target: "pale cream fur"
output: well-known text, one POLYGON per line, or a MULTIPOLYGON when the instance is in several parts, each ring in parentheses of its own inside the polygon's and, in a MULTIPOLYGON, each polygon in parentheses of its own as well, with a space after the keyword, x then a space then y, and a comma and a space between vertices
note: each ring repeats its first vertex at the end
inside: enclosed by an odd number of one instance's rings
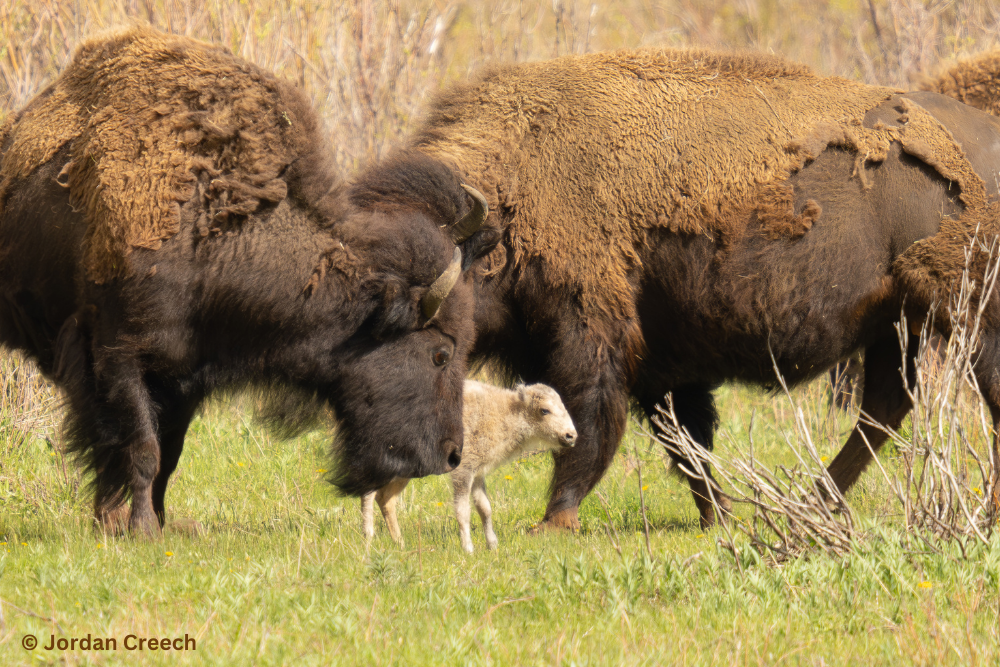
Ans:
MULTIPOLYGON (((557 450, 575 444, 576 430, 566 409, 555 390, 543 384, 521 385, 511 391, 470 380, 465 383, 463 396, 464 444, 461 464, 451 473, 454 495, 454 506, 459 525, 462 547, 472 554, 470 497, 483 522, 488 548, 497 548, 497 538, 493 528, 491 506, 486 492, 485 477, 494 470, 530 452, 557 450)), ((396 501, 410 479, 397 478, 381 489, 362 498, 363 531, 368 538, 374 536, 374 503, 378 502, 393 540, 403 543, 396 516, 396 501)))

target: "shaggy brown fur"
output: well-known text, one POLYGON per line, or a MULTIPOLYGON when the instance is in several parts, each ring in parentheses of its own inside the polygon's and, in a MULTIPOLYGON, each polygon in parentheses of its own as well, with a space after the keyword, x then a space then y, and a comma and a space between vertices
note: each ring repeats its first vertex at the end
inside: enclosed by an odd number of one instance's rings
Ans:
POLYGON ((994 50, 977 55, 971 59, 957 63, 945 72, 936 77, 929 77, 920 83, 919 89, 942 93, 959 100, 964 103, 995 115, 1000 115, 1000 50, 994 50))
MULTIPOLYGON (((624 431, 630 401, 649 416, 670 392, 680 422, 698 442, 711 449, 717 419, 711 392, 723 382, 737 380, 774 387, 776 370, 791 385, 807 380, 863 349, 867 391, 861 408, 877 422, 896 429, 908 411, 895 327, 902 304, 927 311, 929 294, 951 286, 938 269, 955 267, 954 254, 989 217, 985 193, 995 197, 996 119, 935 93, 896 94, 886 89, 817 75, 769 56, 737 56, 696 51, 644 50, 559 58, 555 61, 499 67, 441 96, 412 142, 415 151, 441 158, 489 198, 505 241, 480 267, 474 359, 491 362, 528 382, 544 382, 558 389, 580 433, 576 447, 556 456, 552 493, 544 518, 549 525, 578 527, 577 506, 606 471, 624 431)), ((840 488, 850 488, 885 435, 860 423, 830 469, 840 488)), ((704 526, 716 520, 705 482, 689 479, 704 526)))
POLYGON ((444 93, 414 143, 422 150, 452 163, 489 198, 491 207, 504 211, 516 263, 529 256, 544 256, 558 282, 579 290, 586 309, 619 303, 627 316, 628 272, 639 261, 634 244, 643 242, 644 230, 660 227, 687 234, 742 233, 748 207, 769 211, 760 220, 775 235, 804 233, 819 214, 814 208, 796 217, 780 184, 810 156, 831 143, 856 148, 860 161, 878 159, 889 148, 887 135, 860 126, 866 112, 893 94, 891 90, 816 75, 806 67, 765 55, 727 55, 698 50, 649 49, 564 57, 552 61, 492 68, 469 84, 444 93), (823 141, 815 142, 817 127, 827 133, 823 141))
POLYGON ((24 179, 68 144, 71 160, 57 177, 89 219, 86 269, 90 278, 100 283, 127 272, 125 258, 133 248, 155 249, 180 230, 180 209, 195 193, 197 180, 208 182, 200 194, 208 211, 198 222, 202 236, 221 231, 267 204, 275 204, 287 196, 286 182, 280 177, 294 157, 314 152, 326 145, 308 99, 293 86, 215 46, 183 37, 162 34, 145 27, 129 27, 84 41, 61 76, 26 109, 9 119, 2 133, 11 142, 0 167, 0 208, 14 179, 24 179))
POLYGON ((947 322, 948 299, 940 299, 955 290, 967 266, 978 287, 982 285, 989 253, 981 252, 1000 231, 1000 209, 989 201, 983 180, 973 169, 961 146, 941 123, 916 103, 903 99, 905 129, 899 133, 903 150, 931 166, 943 176, 958 186, 965 211, 957 217, 943 216, 939 233, 918 241, 894 261, 893 270, 922 305, 940 302, 939 320, 947 322))
POLYGON ((202 401, 214 391, 252 384, 330 406, 338 421, 334 481, 345 493, 364 493, 397 478, 451 471, 460 462, 465 361, 474 340, 474 286, 469 264, 494 248, 499 235, 483 229, 484 207, 447 166, 431 159, 384 165, 345 186, 332 168, 332 153, 303 94, 219 48, 132 27, 87 42, 64 74, 4 127, 0 160, 0 345, 24 351, 67 395, 67 447, 93 475, 95 517, 105 529, 157 535, 166 517, 165 494, 190 422, 202 401))

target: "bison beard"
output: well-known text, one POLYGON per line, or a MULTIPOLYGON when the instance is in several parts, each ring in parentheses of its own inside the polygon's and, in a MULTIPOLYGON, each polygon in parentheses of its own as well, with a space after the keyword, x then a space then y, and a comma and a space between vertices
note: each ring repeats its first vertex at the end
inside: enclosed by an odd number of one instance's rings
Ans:
POLYGON ((312 108, 299 91, 217 47, 132 27, 85 42, 64 74, 0 130, 0 343, 29 354, 67 395, 69 447, 93 474, 96 519, 107 529, 156 534, 165 520, 165 491, 180 457, 188 424, 206 395, 219 388, 255 385, 293 386, 332 405, 341 424, 336 483, 352 494, 375 489, 394 477, 446 472, 458 464, 462 445, 461 394, 473 334, 470 262, 495 247, 497 233, 480 229, 487 212, 481 197, 438 161, 428 158, 382 169, 345 187, 332 168, 329 150, 312 108), (132 107, 145 110, 122 126, 132 107))
MULTIPOLYGON (((903 365, 894 328, 905 301, 910 316, 923 318, 938 296, 947 295, 976 223, 984 234, 996 233, 998 220, 987 201, 995 199, 1000 152, 1000 122, 933 93, 906 94, 825 77, 774 58, 653 49, 561 58, 553 61, 493 68, 471 83, 442 93, 412 144, 412 153, 437 156, 485 193, 504 243, 479 264, 474 359, 493 363, 527 382, 543 382, 558 389, 580 433, 574 449, 557 455, 546 524, 578 528, 577 507, 606 472, 623 433, 630 402, 648 415, 671 392, 680 423, 705 447, 711 447, 717 419, 711 392, 727 380, 775 387, 774 366, 790 384, 807 381, 863 349, 866 387, 861 408, 880 423, 896 428, 910 408, 900 368, 912 382, 914 345, 903 365)), ((876 450, 886 439, 883 431, 858 423, 830 470, 845 492, 871 460, 865 437, 876 450)), ((975 370, 994 417, 1000 415, 1000 387, 994 325, 975 370)), ((702 481, 689 480, 703 526, 717 520, 702 481)))

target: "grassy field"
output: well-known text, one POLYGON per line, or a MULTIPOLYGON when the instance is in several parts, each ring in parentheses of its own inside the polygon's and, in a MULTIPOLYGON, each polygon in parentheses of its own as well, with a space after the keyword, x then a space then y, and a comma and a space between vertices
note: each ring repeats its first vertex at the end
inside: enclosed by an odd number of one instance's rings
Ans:
MULTIPOLYGON (((995 665, 999 659, 1000 538, 970 548, 965 558, 955 543, 938 543, 938 555, 905 538, 898 510, 877 473, 870 471, 850 498, 861 518, 860 536, 853 551, 838 560, 816 553, 768 567, 738 538, 742 569, 718 543, 722 530, 701 532, 689 494, 647 439, 630 434, 606 479, 581 508, 582 533, 532 535, 529 530, 543 512, 551 463, 547 456, 527 458, 499 471, 489 481, 501 547, 487 552, 475 518, 473 556, 461 551, 445 477, 414 481, 406 491, 400 516, 406 546, 394 545, 378 518, 378 535, 369 546, 361 534, 359 501, 337 497, 323 479, 329 434, 318 432, 290 441, 277 441, 253 422, 239 402, 214 402, 195 423, 167 501, 174 520, 200 522, 201 536, 170 528, 159 543, 96 535, 90 525, 88 498, 79 475, 41 433, 13 429, 9 420, 0 447, 0 581, 0 664, 232 664, 556 664, 900 665, 995 665), (195 651, 124 650, 126 636, 195 639, 195 651), (89 636, 117 638, 117 651, 45 650, 51 639, 89 636), (649 531, 647 552, 637 484, 641 470, 649 531), (27 633, 40 641, 34 652, 21 647, 27 633)), ((746 455, 748 415, 754 414, 755 456, 770 464, 791 461, 783 436, 793 429, 787 400, 738 387, 720 391, 722 456, 746 455)), ((822 456, 832 455, 852 419, 828 408, 823 381, 794 392, 812 422, 822 456)))
MULTIPOLYGON (((813 550, 776 567, 737 536, 738 560, 719 543, 730 538, 724 530, 702 532, 686 485, 668 470, 661 452, 645 438, 630 433, 601 486, 581 505, 581 534, 530 534, 544 509, 552 463, 548 457, 528 458, 496 473, 488 482, 501 548, 488 552, 474 518, 475 555, 461 551, 446 478, 418 479, 407 488, 400 516, 406 546, 394 545, 382 527, 371 545, 361 536, 359 501, 339 498, 324 480, 330 432, 316 432, 291 441, 279 441, 254 423, 245 401, 213 401, 195 421, 167 499, 173 523, 157 543, 110 537, 93 532, 86 481, 61 452, 54 395, 26 365, 0 355, 0 665, 239 664, 476 664, 995 665, 1000 663, 1000 539, 922 542, 905 527, 901 508, 879 471, 869 470, 849 497, 860 524, 848 554, 834 558, 813 550), (44 650, 51 639, 116 638, 117 651, 44 650), (126 650, 127 637, 194 639, 195 650, 126 650), (22 647, 27 634, 40 642, 32 652, 22 647), (200 523, 200 535, 178 528, 200 523)), ((925 73, 999 42, 1000 12, 995 3, 930 0, 622 0, 618 2, 527 0, 328 2, 309 0, 17 0, 0 4, 0 118, 25 104, 60 70, 81 38, 130 19, 225 44, 236 53, 299 83, 315 101, 327 122, 337 160, 346 173, 385 153, 414 126, 423 104, 442 83, 462 79, 482 64, 638 45, 704 46, 775 51, 829 73, 906 88, 925 73)), ((752 436, 755 457, 769 467, 794 462, 795 411, 785 398, 737 386, 718 392, 722 422, 716 448, 723 460, 746 455, 752 436)), ((793 393, 824 463, 835 454, 856 416, 829 410, 826 384, 820 381, 793 393)), ((901 450, 888 445, 881 460, 891 475, 901 470, 901 450)))

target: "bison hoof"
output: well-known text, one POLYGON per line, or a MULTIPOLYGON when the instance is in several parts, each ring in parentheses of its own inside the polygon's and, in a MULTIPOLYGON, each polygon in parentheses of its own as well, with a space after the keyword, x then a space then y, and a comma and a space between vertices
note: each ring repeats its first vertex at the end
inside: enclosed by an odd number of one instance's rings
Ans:
POLYGON ((563 532, 567 531, 575 533, 579 531, 581 527, 576 508, 564 510, 554 513, 545 519, 539 524, 531 529, 530 534, 535 535, 550 531, 563 532))
POLYGON ((716 494, 716 504, 709 503, 699 504, 700 514, 699 522, 701 529, 708 529, 727 521, 728 517, 732 516, 732 502, 727 496, 720 494, 716 494))
POLYGON ((120 505, 112 509, 108 510, 99 509, 95 512, 94 523, 95 530, 100 533, 113 536, 120 536, 127 533, 129 517, 129 508, 124 505, 120 505))

